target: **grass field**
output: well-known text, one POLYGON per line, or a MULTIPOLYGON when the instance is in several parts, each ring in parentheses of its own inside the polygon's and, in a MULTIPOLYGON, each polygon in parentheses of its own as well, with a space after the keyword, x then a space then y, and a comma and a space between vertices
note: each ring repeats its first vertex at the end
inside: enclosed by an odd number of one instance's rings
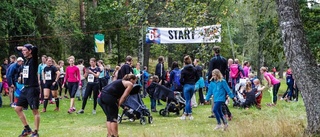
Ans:
MULTIPOLYGON (((229 121, 229 127, 227 131, 215 131, 216 121, 215 119, 209 119, 208 117, 211 113, 211 108, 209 105, 199 106, 193 109, 194 121, 187 120, 183 121, 172 113, 169 117, 163 117, 156 113, 152 113, 154 120, 153 124, 140 125, 139 119, 134 122, 124 121, 119 126, 119 135, 122 137, 201 137, 238 136, 242 137, 261 136, 266 137, 275 136, 279 137, 286 136, 302 136, 304 128, 306 127, 306 115, 304 106, 301 97, 298 102, 294 102, 288 103, 284 101, 280 101, 276 107, 267 107, 265 104, 270 101, 269 93, 265 90, 263 97, 263 105, 262 110, 251 108, 247 110, 229 107, 233 115, 232 121, 229 121)), ((89 100, 84 114, 68 114, 69 99, 63 99, 61 102, 61 108, 60 112, 54 112, 55 105, 48 105, 47 112, 45 113, 41 113, 41 122, 39 134, 44 137, 64 137, 68 136, 73 137, 101 137, 106 136, 106 132, 107 130, 105 124, 106 118, 99 105, 97 108, 97 114, 92 116, 91 112, 93 107, 92 102, 94 102, 89 100)), ((0 126, 1 132, 0 137, 12 137, 17 136, 21 133, 23 126, 13 108, 9 107, 9 102, 8 97, 3 97, 3 108, 0 108, 0 126)), ((29 124, 33 128, 34 126, 32 112, 28 110, 25 111, 29 124)), ((280 90, 280 96, 286 88, 285 83, 282 83, 280 90)), ((145 98, 144 101, 148 108, 150 107, 149 98, 145 98)), ((76 107, 78 110, 81 106, 81 101, 76 101, 76 107)), ((165 106, 157 106, 158 111, 165 106)), ((40 106, 41 111, 44 106, 40 106)))

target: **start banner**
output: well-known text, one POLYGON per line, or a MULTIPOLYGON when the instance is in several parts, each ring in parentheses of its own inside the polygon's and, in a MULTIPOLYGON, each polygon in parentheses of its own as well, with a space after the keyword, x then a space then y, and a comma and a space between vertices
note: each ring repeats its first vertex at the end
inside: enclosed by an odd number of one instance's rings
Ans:
POLYGON ((146 43, 168 44, 179 43, 214 43, 221 42, 221 26, 220 24, 218 25, 214 25, 201 27, 193 28, 165 28, 149 27, 147 28, 146 39, 146 43))

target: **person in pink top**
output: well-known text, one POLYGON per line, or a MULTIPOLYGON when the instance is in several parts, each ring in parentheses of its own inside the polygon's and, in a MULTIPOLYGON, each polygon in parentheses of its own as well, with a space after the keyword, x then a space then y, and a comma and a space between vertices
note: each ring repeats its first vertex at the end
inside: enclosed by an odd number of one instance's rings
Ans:
POLYGON ((249 73, 250 75, 250 70, 249 66, 250 66, 249 62, 245 61, 243 66, 244 76, 242 76, 248 78, 249 73))
POLYGON ((272 74, 268 73, 266 67, 261 67, 260 69, 260 73, 264 75, 264 77, 266 80, 268 84, 268 88, 269 87, 273 86, 273 100, 272 104, 266 104, 269 106, 275 106, 277 102, 277 94, 280 87, 280 83, 281 84, 279 80, 275 78, 272 74))
POLYGON ((70 109, 68 111, 69 115, 70 114, 76 111, 76 108, 74 106, 74 98, 78 88, 81 88, 82 85, 80 75, 80 71, 78 67, 76 66, 75 66, 74 62, 75 58, 72 56, 68 58, 68 61, 69 65, 66 69, 64 82, 62 87, 64 87, 64 85, 67 81, 69 83, 67 84, 68 88, 70 97, 70 109))

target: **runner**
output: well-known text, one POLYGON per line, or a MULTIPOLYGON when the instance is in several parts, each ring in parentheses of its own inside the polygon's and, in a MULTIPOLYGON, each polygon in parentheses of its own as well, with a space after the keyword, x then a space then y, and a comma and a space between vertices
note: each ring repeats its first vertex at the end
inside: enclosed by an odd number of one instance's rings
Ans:
POLYGON ((85 93, 83 99, 82 108, 79 112, 78 110, 78 114, 83 114, 84 112, 85 107, 87 102, 88 96, 92 94, 92 90, 93 91, 93 95, 94 105, 93 109, 92 114, 96 114, 96 110, 97 100, 99 92, 99 76, 101 71, 99 67, 96 66, 96 60, 95 58, 91 58, 90 61, 90 67, 86 70, 85 77, 86 77, 88 82, 87 85, 85 93))
POLYGON ((85 67, 83 64, 84 64, 84 60, 83 59, 79 59, 77 64, 77 68, 78 67, 80 71, 80 75, 82 86, 82 88, 79 88, 77 91, 76 96, 78 99, 78 101, 82 101, 80 100, 83 99, 85 93, 87 82, 84 76, 86 68, 85 67))
POLYGON ((65 83, 68 82, 68 86, 70 98, 70 109, 68 111, 69 115, 70 114, 76 111, 76 109, 74 103, 74 99, 76 92, 78 88, 81 88, 82 84, 80 78, 80 72, 79 68, 75 66, 74 62, 75 58, 72 56, 71 55, 68 59, 69 65, 66 69, 66 72, 64 81, 62 87, 64 87, 65 83))
POLYGON ((39 108, 39 96, 40 92, 37 74, 38 70, 37 69, 38 63, 37 58, 38 60, 38 54, 37 56, 38 51, 37 47, 34 46, 30 44, 27 44, 22 47, 21 46, 17 47, 17 51, 22 51, 23 56, 26 58, 26 61, 23 68, 23 77, 24 89, 22 89, 21 93, 18 100, 17 105, 15 108, 15 110, 18 115, 24 126, 24 129, 21 134, 20 137, 24 137, 30 135, 28 134, 32 134, 31 137, 38 137, 39 135, 38 133, 40 121, 40 115, 38 110, 39 108), (27 122, 26 117, 23 111, 23 108, 27 108, 28 106, 29 105, 33 113, 35 121, 35 129, 33 132, 27 122))
POLYGON ((10 65, 8 69, 6 74, 7 78, 7 80, 9 87, 9 91, 10 105, 11 107, 15 107, 16 105, 14 101, 15 100, 14 97, 14 92, 16 88, 16 84, 15 84, 18 80, 19 75, 21 71, 21 67, 23 63, 24 60, 20 57, 19 57, 17 61, 17 62, 14 63, 10 65))
POLYGON ((104 90, 102 90, 98 101, 106 116, 107 120, 106 124, 108 132, 107 137, 118 137, 118 125, 117 121, 119 109, 119 106, 125 101, 127 96, 128 96, 137 80, 136 76, 133 74, 128 74, 123 77, 123 79, 119 79, 113 82, 107 86, 102 89, 104 90))
POLYGON ((101 91, 103 87, 107 85, 107 82, 105 78, 106 75, 105 68, 104 64, 102 60, 99 60, 97 63, 98 67, 99 67, 101 72, 99 74, 99 82, 100 86, 99 84, 99 90, 101 91))
POLYGON ((51 57, 49 57, 47 58, 46 67, 43 69, 42 76, 44 87, 43 86, 44 90, 43 92, 44 94, 44 107, 42 111, 42 112, 46 112, 46 110, 49 98, 50 92, 50 90, 52 94, 55 99, 56 107, 57 108, 53 111, 59 111, 59 99, 57 96, 58 85, 57 80, 58 82, 60 73, 58 69, 53 65, 53 61, 51 57))
POLYGON ((59 95, 60 97, 58 98, 62 99, 62 92, 63 88, 65 88, 65 91, 64 98, 67 98, 68 99, 67 93, 68 89, 66 85, 64 87, 61 85, 63 85, 65 75, 64 66, 64 62, 65 61, 61 60, 59 61, 58 62, 58 66, 60 74, 58 82, 59 88, 59 95))
POLYGON ((46 67, 47 56, 46 55, 42 55, 41 59, 42 63, 38 65, 38 78, 40 87, 41 97, 40 102, 42 105, 44 98, 43 89, 44 85, 43 83, 42 74, 44 67, 46 67))

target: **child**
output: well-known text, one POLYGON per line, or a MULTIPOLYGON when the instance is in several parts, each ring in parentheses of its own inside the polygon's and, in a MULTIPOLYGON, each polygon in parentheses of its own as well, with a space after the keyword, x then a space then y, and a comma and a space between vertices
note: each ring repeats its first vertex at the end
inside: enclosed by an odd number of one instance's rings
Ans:
MULTIPOLYGON (((251 83, 252 83, 253 83, 255 79, 257 79, 257 75, 256 77, 253 73, 250 73, 248 76, 249 79, 251 83)), ((252 84, 252 89, 253 88, 256 87, 254 86, 256 85, 252 84)))
POLYGON ((241 103, 241 107, 243 107, 247 109, 253 105, 254 105, 256 100, 255 95, 257 89, 253 88, 252 89, 252 85, 250 81, 247 81, 246 84, 244 92, 243 90, 244 95, 245 93, 246 99, 244 103, 241 103))
POLYGON ((146 90, 149 95, 151 104, 151 111, 153 112, 157 112, 156 107, 156 99, 154 99, 154 91, 155 93, 157 83, 159 83, 159 77, 155 75, 153 76, 151 76, 149 80, 150 81, 152 81, 152 83, 148 86, 146 90))
POLYGON ((256 100, 256 105, 258 109, 261 109, 261 105, 262 95, 262 91, 263 91, 265 87, 263 86, 261 86, 260 81, 259 79, 255 79, 253 82, 256 89, 257 89, 256 92, 256 96, 255 94, 256 100))
POLYGON ((221 73, 218 69, 214 69, 212 72, 212 78, 210 79, 209 90, 207 93, 206 97, 206 101, 208 101, 213 94, 214 102, 214 104, 213 111, 216 117, 217 123, 215 130, 221 129, 222 127, 220 119, 221 121, 221 118, 224 125, 224 129, 226 129, 228 127, 227 120, 223 114, 222 111, 222 105, 225 103, 226 99, 226 92, 232 98, 236 99, 232 93, 231 92, 229 87, 227 83, 223 78, 222 74, 221 73))

